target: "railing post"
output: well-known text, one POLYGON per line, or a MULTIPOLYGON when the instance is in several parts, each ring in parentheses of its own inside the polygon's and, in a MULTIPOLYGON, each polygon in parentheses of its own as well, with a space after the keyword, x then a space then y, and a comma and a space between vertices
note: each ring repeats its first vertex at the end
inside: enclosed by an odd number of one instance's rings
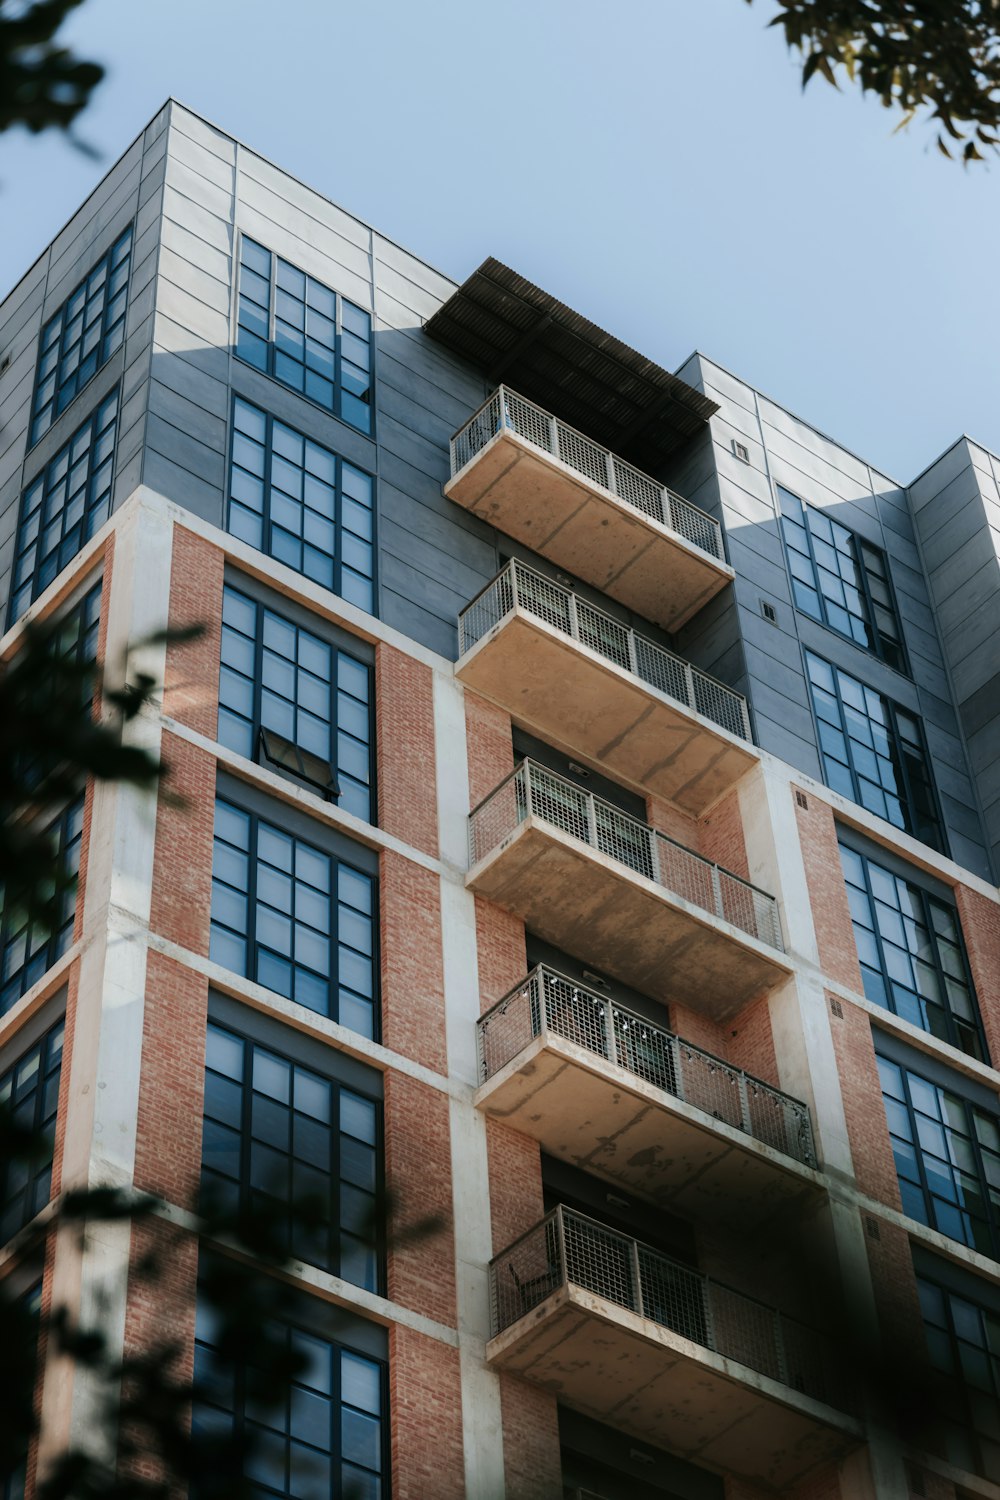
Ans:
POLYGON ((635 1290, 635 1310, 641 1317, 645 1317, 638 1243, 635 1239, 631 1237, 630 1244, 631 1267, 635 1290))
POLYGON ((680 529, 677 527, 673 509, 672 498, 668 489, 665 486, 660 493, 662 517, 663 524, 676 532, 680 529))
POLYGON ((511 598, 511 609, 517 608, 519 603, 518 572, 516 561, 512 559, 508 566, 510 580, 511 598))
POLYGON ((706 1347, 715 1352, 719 1352, 718 1343, 716 1333, 711 1281, 707 1277, 698 1279, 702 1292, 705 1335, 706 1347))
POLYGON ((697 712, 694 685, 694 676, 691 664, 685 661, 683 664, 686 694, 687 693, 687 705, 693 712, 697 712))
POLYGON ((531 1014, 532 1036, 536 1037, 548 1029, 547 1004, 544 971, 539 968, 529 980, 529 1005, 531 1014))
POLYGON ((633 675, 640 676, 638 665, 638 657, 635 632, 630 628, 627 632, 627 644, 629 663, 629 668, 633 675))
POLYGON ((596 813, 596 804, 593 795, 588 793, 582 793, 585 799, 587 812, 588 840, 592 848, 599 849, 598 832, 596 813))
POLYGON ((787 1355, 782 1314, 776 1310, 774 1314, 775 1332, 775 1347, 778 1366, 778 1379, 786 1386, 790 1384, 788 1369, 787 1355))
POLYGON ((558 420, 554 415, 550 415, 549 420, 550 442, 550 451, 555 458, 560 458, 559 445, 558 420))
POLYGON ((605 1044, 605 1058, 615 1064, 619 1063, 616 1028, 613 1002, 609 999, 605 999, 604 1004, 605 1044))
POLYGON ((560 1276, 559 1285, 566 1285, 569 1280, 563 1207, 560 1203, 556 1208, 555 1213, 556 1235, 556 1248, 558 1260, 558 1268, 560 1276))
POLYGON ((672 1071, 675 1088, 675 1097, 681 1100, 685 1100, 684 1083, 680 1042, 676 1035, 670 1034, 668 1049, 672 1065, 672 1071))
POLYGON ((532 787, 530 769, 530 764, 527 760, 523 760, 520 768, 523 774, 524 804, 524 817, 532 815, 532 787))
POLYGON ((498 432, 503 430, 509 425, 507 420, 506 397, 505 387, 501 384, 497 389, 497 398, 499 402, 498 432))
POLYGON ((753 1135, 750 1116, 746 1073, 742 1070, 737 1070, 737 1082, 740 1106, 741 1122, 743 1130, 749 1135, 753 1135))
POLYGON ((569 633, 573 639, 579 641, 580 639, 577 596, 573 590, 567 590, 569 633))
POLYGON ((607 478, 607 489, 614 495, 618 495, 615 467, 614 456, 611 451, 605 449, 605 466, 607 478))
POLYGON ((716 915, 724 920, 724 912, 719 867, 714 861, 710 866, 713 897, 716 915))
POLYGON ((669 888, 667 880, 664 878, 659 859, 659 839, 655 829, 649 828, 648 830, 652 879, 657 884, 669 888))

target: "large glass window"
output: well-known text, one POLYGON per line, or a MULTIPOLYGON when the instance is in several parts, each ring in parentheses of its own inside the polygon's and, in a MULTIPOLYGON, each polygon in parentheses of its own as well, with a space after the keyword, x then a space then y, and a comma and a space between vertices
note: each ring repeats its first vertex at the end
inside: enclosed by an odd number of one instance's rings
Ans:
POLYGON ((877 655, 898 670, 906 670, 901 634, 884 552, 778 485, 777 490, 782 515, 781 525, 796 607, 877 655))
POLYGON ((385 1365, 310 1330, 284 1323, 271 1328, 272 1337, 305 1366, 291 1384, 287 1399, 277 1408, 259 1397, 260 1390, 267 1387, 267 1373, 225 1363, 219 1350, 214 1320, 204 1303, 198 1305, 195 1341, 195 1380, 203 1394, 193 1409, 194 1435, 233 1436, 249 1444, 247 1475, 257 1496, 274 1496, 281 1500, 328 1500, 336 1495, 357 1500, 380 1500, 389 1493, 385 1365))
POLYGON ((9 624, 13 624, 107 519, 110 513, 113 463, 118 409, 118 392, 111 393, 27 488, 22 497, 15 546, 9 624))
POLYGON ((203 1140, 203 1179, 230 1207, 261 1212, 284 1233, 287 1253, 374 1292, 380 1290, 379 1259, 375 1244, 380 1171, 380 1104, 245 1037, 213 1024, 208 1027, 203 1140), (327 1226, 308 1235, 295 1222, 292 1204, 311 1197, 330 1207, 327 1226))
MULTIPOLYGON (((17 908, 4 909, 3 889, 0 887, 0 1015, 5 1014, 47 972, 72 942, 75 912, 75 890, 69 889, 62 894, 56 924, 52 927, 29 919, 17 908)), ((84 802, 82 796, 68 806, 49 826, 54 858, 69 875, 74 876, 78 872, 83 823, 84 802)))
POLYGON ((228 531, 369 612, 374 610, 374 482, 372 477, 249 403, 239 399, 234 402, 234 428, 230 482, 228 531))
POLYGON ((4 1243, 29 1222, 49 1202, 64 1032, 64 1022, 60 1022, 0 1075, 0 1105, 8 1110, 15 1125, 35 1135, 40 1145, 39 1154, 30 1159, 15 1157, 0 1165, 0 1243, 4 1243))
POLYGON ((937 1084, 884 1057, 878 1057, 879 1072, 904 1212, 909 1216, 995 1259, 1000 1255, 1000 1121, 996 1114, 987 1112, 955 1092, 937 1084))
POLYGON ((308 842, 220 798, 216 803, 210 955, 214 961, 366 1036, 373 1037, 376 1029, 375 883, 372 877, 308 842))
POLYGON ((133 229, 129 226, 43 329, 33 402, 29 447, 34 445, 121 343, 124 335, 133 229))
POLYGON ((298 391, 368 435, 372 432, 371 315, 244 235, 241 244, 237 353, 239 357, 298 391))
POLYGON ((920 1275, 917 1282, 931 1364, 944 1377, 936 1394, 935 1415, 943 1431, 945 1456, 958 1467, 1000 1483, 1000 1312, 920 1275))
POLYGON ((915 884, 841 843, 840 850, 866 997, 922 1029, 984 1061, 986 1054, 979 1012, 955 908, 915 884))
POLYGON ((260 754, 306 780, 344 809, 371 822, 373 769, 371 722, 371 670, 360 660, 230 585, 224 591, 221 654, 219 741, 249 759, 260 754))
POLYGON ((824 778, 828 786, 939 851, 946 852, 920 719, 844 672, 807 651, 806 657, 812 701, 816 718, 824 778))

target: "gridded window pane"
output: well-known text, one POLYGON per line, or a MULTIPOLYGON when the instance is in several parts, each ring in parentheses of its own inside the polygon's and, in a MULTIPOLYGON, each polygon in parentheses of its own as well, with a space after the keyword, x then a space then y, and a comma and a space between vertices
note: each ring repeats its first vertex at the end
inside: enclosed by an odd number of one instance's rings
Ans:
POLYGON ((244 1471, 258 1493, 296 1500, 327 1500, 333 1496, 372 1496, 380 1500, 388 1493, 387 1412, 384 1365, 327 1339, 288 1324, 273 1325, 270 1332, 279 1349, 298 1357, 304 1367, 279 1405, 268 1399, 268 1372, 243 1365, 226 1366, 215 1342, 211 1320, 200 1307, 196 1329, 195 1374, 203 1380, 202 1395, 193 1408, 194 1432, 229 1432, 248 1444, 244 1471))
POLYGON ((826 784, 941 852, 945 849, 921 728, 917 719, 846 673, 806 651, 808 675, 826 784))
POLYGON ((133 231, 130 225, 43 329, 36 378, 29 445, 34 445, 123 340, 133 231))
POLYGON ((943 1377, 938 1399, 932 1406, 934 1428, 930 1442, 953 1464, 1000 1483, 1000 1315, 969 1296, 961 1296, 921 1276, 917 1280, 930 1364, 943 1377))
POLYGON ((332 786, 339 806, 369 822, 372 816, 371 672, 365 664, 229 585, 224 589, 220 691, 219 740, 247 758, 261 753, 326 792, 332 786))
POLYGON ((1000 1249, 1000 1153, 997 1149, 997 1119, 961 1097, 884 1058, 879 1060, 884 1100, 904 1213, 995 1259, 1000 1249))
POLYGON ((64 1022, 60 1022, 0 1076, 0 1106, 9 1112, 15 1126, 38 1135, 41 1151, 29 1162, 19 1158, 9 1159, 0 1168, 0 1244, 5 1243, 49 1202, 64 1030, 64 1022))
POLYGON ((23 493, 15 549, 9 623, 13 624, 101 526, 110 514, 112 476, 118 407, 118 391, 108 396, 23 493))
POLYGON ((381 1288, 376 1209, 381 1182, 380 1104, 227 1029, 210 1024, 206 1057, 202 1182, 226 1206, 255 1211, 283 1235, 286 1252, 375 1292, 381 1288), (307 1228, 292 1208, 308 1195, 329 1209, 323 1225, 307 1228))
MULTIPOLYGON (((0 888, 0 1015, 5 1014, 49 969, 69 946, 72 940, 75 912, 75 889, 69 888, 62 894, 54 927, 28 920, 24 913, 12 906, 5 910, 3 892, 0 888)), ((78 872, 83 823, 84 802, 82 797, 68 806, 48 827, 54 856, 71 877, 78 872)))
POLYGON ((375 1036, 376 1019, 375 918, 374 879, 297 837, 220 799, 216 802, 210 954, 213 960, 310 1009, 330 1017, 367 1036, 375 1036))
POLYGON ((818 510, 806 505, 796 496, 778 484, 777 489, 781 513, 781 527, 797 607, 900 670, 907 670, 884 553, 818 510))
POLYGON ((239 399, 235 400, 228 528, 230 532, 369 612, 374 611, 374 483, 371 477, 276 419, 239 399))
POLYGON ((941 900, 842 844, 840 850, 866 997, 980 1060, 985 1060, 985 1047, 979 1013, 956 911, 941 900))
POLYGON ((242 238, 236 354, 259 369, 265 371, 366 434, 372 432, 371 315, 247 237, 242 238))

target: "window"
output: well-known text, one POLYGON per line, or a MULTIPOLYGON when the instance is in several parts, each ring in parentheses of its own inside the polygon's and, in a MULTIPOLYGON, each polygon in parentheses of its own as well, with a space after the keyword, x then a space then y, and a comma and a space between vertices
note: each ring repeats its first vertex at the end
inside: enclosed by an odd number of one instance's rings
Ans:
POLYGON ((825 782, 831 788, 941 852, 946 852, 921 725, 918 718, 841 670, 806 651, 806 659, 825 782))
MULTIPOLYGON (((0 1500, 23 1500, 26 1494, 28 1454, 32 1429, 32 1392, 21 1390, 11 1390, 5 1415, 9 1432, 13 1426, 20 1436, 9 1447, 19 1449, 19 1460, 4 1474, 0 1474, 0 1500)), ((9 1276, 3 1289, 8 1296, 13 1294, 33 1324, 36 1337, 41 1318, 43 1284, 40 1278, 17 1297, 9 1276)), ((37 1347, 34 1352, 37 1359, 37 1347)))
POLYGON ((37 1134, 42 1145, 41 1153, 29 1161, 22 1158, 7 1159, 0 1173, 0 1243, 5 1243, 40 1212, 49 1200, 64 1032, 64 1022, 60 1021, 0 1076, 0 1105, 9 1110, 15 1125, 37 1134))
POLYGON ((874 654, 899 671, 906 671, 905 655, 884 552, 777 485, 781 514, 781 525, 796 607, 874 654))
POLYGON ((220 687, 219 742, 251 759, 261 752, 336 799, 340 807, 369 822, 372 814, 371 670, 365 663, 228 584, 224 589, 220 687))
POLYGON ((287 1253, 372 1291, 380 1291, 379 1258, 374 1244, 380 1188, 380 1106, 376 1101, 231 1030, 210 1023, 207 1042, 203 1146, 203 1182, 212 1186, 232 1209, 265 1210, 267 1221, 283 1224, 287 1253), (328 1226, 307 1240, 300 1225, 293 1236, 292 1202, 310 1195, 321 1198, 331 1208, 328 1226))
POLYGON ((323 1321, 325 1308, 317 1303, 315 1314, 300 1327, 285 1323, 272 1326, 271 1335, 306 1367, 292 1383, 284 1405, 277 1407, 259 1399, 260 1387, 266 1388, 266 1372, 224 1362, 217 1344, 214 1321, 204 1303, 198 1304, 195 1339, 195 1380, 203 1392, 193 1411, 194 1435, 232 1436, 250 1444, 246 1476, 258 1497, 275 1496, 282 1500, 318 1500, 322 1497, 349 1496, 356 1500, 388 1500, 388 1467, 386 1375, 384 1363, 318 1334, 315 1326, 323 1321))
POLYGON ((115 391, 108 396, 23 493, 16 539, 9 621, 12 625, 108 518, 111 507, 111 489, 119 394, 115 391))
POLYGON ((210 955, 214 961, 368 1037, 375 1037, 375 882, 372 876, 254 814, 219 798, 216 803, 210 955))
MULTIPOLYGON (((47 971, 66 950, 72 941, 75 912, 75 891, 71 889, 63 893, 57 925, 51 931, 46 924, 31 921, 18 909, 3 910, 3 893, 0 889, 0 1015, 5 1014, 47 971)), ((67 807, 50 825, 53 848, 64 868, 73 876, 78 872, 83 822, 84 802, 82 796, 67 807)))
POLYGON ((33 403, 29 446, 33 446, 123 341, 132 239, 131 225, 43 328, 33 403))
POLYGON ((917 1282, 931 1366, 944 1377, 936 1394, 935 1415, 940 1424, 944 1441, 944 1456, 958 1467, 1000 1482, 1000 1310, 988 1307, 972 1295, 963 1295, 921 1275, 917 1282))
POLYGON ((367 474, 253 406, 239 399, 235 400, 228 529, 233 534, 371 613, 374 609, 374 481, 367 474))
POLYGON ((1000 1122, 999 1117, 953 1091, 918 1074, 884 1056, 877 1057, 884 1100, 904 1212, 910 1217, 993 1258, 1000 1256, 1000 1122))
POLYGON ((980 1018, 957 915, 952 906, 840 842, 840 853, 846 881, 865 993, 868 999, 980 1060, 987 1060, 980 1018))
POLYGON ((364 433, 372 432, 371 319, 368 313, 245 236, 241 242, 237 356, 299 392, 364 433))

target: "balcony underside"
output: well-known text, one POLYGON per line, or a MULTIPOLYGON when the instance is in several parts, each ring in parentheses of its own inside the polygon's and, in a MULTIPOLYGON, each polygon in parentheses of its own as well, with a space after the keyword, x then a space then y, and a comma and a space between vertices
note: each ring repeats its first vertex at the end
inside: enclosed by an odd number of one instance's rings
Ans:
POLYGON ((505 427, 444 488, 447 497, 637 613, 671 631, 677 630, 735 577, 732 569, 657 521, 625 503, 555 457, 541 451, 505 427))
POLYGON ((749 1227, 771 1219, 821 1190, 817 1174, 721 1120, 711 1121, 703 1112, 564 1037, 546 1031, 479 1089, 475 1104, 488 1115, 537 1140, 548 1154, 583 1168, 676 1214, 749 1227))
POLYGON ((614 976, 654 999, 681 1003, 721 1022, 788 977, 790 966, 780 953, 599 852, 534 817, 527 817, 504 843, 478 862, 466 877, 469 888, 510 911, 542 939, 614 976))
POLYGON ((487 1345, 487 1361, 557 1394, 561 1402, 697 1464, 740 1475, 759 1484, 783 1490, 857 1446, 862 1436, 853 1419, 576 1286, 562 1288, 487 1345))
POLYGON ((659 795, 696 818, 730 789, 757 759, 753 749, 707 719, 670 700, 635 676, 529 614, 517 609, 459 660, 455 672, 464 685, 504 708, 520 725, 574 757, 582 757, 606 769, 611 776, 637 790, 659 795))

